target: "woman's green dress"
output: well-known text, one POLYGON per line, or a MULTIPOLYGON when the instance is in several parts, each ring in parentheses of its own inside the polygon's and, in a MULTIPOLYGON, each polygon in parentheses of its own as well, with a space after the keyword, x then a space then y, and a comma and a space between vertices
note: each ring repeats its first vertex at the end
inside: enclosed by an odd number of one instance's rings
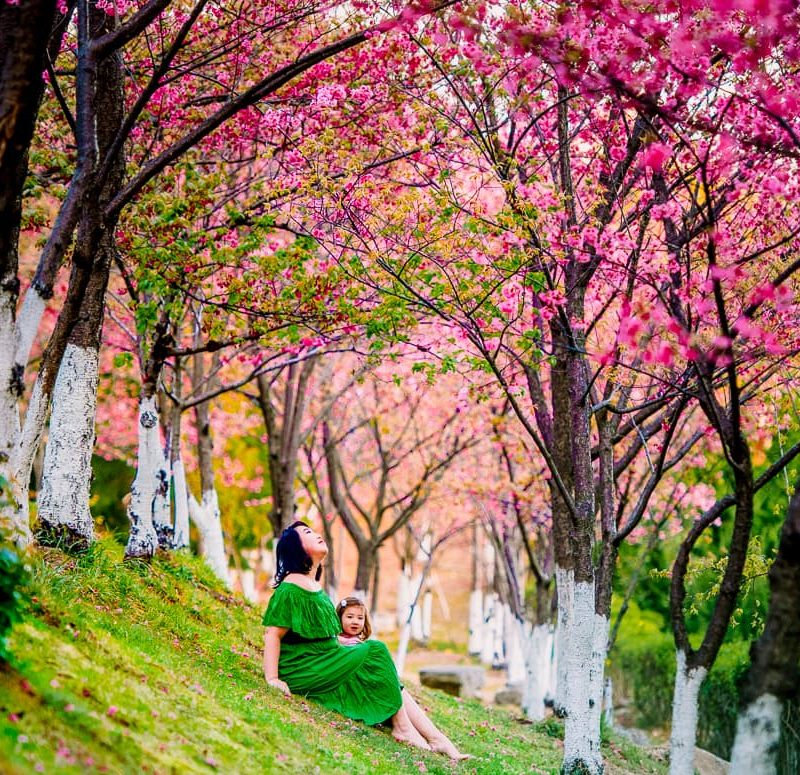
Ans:
POLYGON ((350 718, 372 725, 386 721, 394 715, 402 705, 401 688, 397 673, 387 647, 381 642, 372 640, 353 646, 342 646, 336 637, 341 631, 340 622, 333 605, 324 590, 312 592, 290 582, 282 582, 274 591, 263 618, 263 625, 288 629, 281 642, 278 670, 280 679, 286 682, 293 693, 303 695, 350 718))

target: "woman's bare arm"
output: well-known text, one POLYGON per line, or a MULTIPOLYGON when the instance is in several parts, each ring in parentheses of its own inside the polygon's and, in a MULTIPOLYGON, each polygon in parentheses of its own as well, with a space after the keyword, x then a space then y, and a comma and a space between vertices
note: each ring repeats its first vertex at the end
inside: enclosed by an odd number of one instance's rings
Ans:
POLYGON ((265 629, 264 640, 264 650, 263 665, 264 673, 267 684, 282 691, 285 695, 290 695, 291 692, 287 684, 279 678, 278 671, 278 663, 280 654, 281 640, 287 631, 287 628, 282 628, 271 626, 265 629))

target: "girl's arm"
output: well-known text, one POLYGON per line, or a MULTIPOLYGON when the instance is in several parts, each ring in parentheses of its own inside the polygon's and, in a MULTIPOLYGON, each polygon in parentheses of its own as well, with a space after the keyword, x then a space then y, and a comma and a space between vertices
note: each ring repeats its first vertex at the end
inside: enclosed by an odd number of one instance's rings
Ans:
POLYGON ((268 685, 278 689, 288 696, 291 692, 287 684, 278 677, 278 663, 281 645, 281 640, 287 631, 287 628, 282 628, 270 626, 265 629, 264 640, 264 647, 263 666, 265 678, 268 685))

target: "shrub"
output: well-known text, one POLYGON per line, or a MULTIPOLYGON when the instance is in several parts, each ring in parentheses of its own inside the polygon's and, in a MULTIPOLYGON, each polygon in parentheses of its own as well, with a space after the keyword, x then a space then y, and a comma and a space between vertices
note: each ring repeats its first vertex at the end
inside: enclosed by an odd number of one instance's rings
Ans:
POLYGON ((729 759, 735 735, 739 704, 739 685, 749 665, 749 643, 739 642, 723 645, 713 667, 700 688, 697 740, 699 746, 725 759, 729 759))
POLYGON ((7 546, 0 546, 0 663, 8 662, 8 636, 14 623, 20 620, 25 597, 22 591, 28 577, 27 568, 17 551, 7 546))
MULTIPOLYGON (((672 637, 666 633, 654 631, 644 615, 634 609, 627 631, 621 632, 612 654, 613 671, 617 682, 632 700, 637 724, 645 728, 659 727, 670 724, 675 665, 675 649, 672 637)), ((749 643, 739 641, 723 645, 715 663, 702 685, 699 695, 697 745, 725 759, 729 759, 734 740, 739 706, 739 686, 749 665, 749 643)), ((790 775, 800 772, 800 702, 794 700, 786 705, 783 713, 778 775, 790 775)))
POLYGON ((633 601, 626 616, 610 658, 615 684, 633 703, 637 725, 646 728, 664 726, 670 722, 675 666, 675 651, 672 636, 662 631, 663 622, 660 616, 641 611, 633 601))

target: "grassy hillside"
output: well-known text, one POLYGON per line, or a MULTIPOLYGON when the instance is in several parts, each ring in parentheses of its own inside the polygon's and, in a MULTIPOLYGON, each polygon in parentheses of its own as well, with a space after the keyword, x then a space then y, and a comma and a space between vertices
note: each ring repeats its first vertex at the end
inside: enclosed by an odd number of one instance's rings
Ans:
MULTIPOLYGON (((104 540, 86 554, 75 558, 54 550, 42 550, 32 561, 31 605, 25 620, 11 635, 12 662, 0 676, 0 769, 4 775, 35 773, 267 773, 446 773, 455 769, 446 759, 395 744, 386 730, 367 728, 296 697, 287 699, 265 687, 261 669, 261 612, 221 590, 199 560, 183 557, 162 558, 150 564, 123 563, 121 546, 104 540)), ((557 773, 561 756, 560 727, 555 721, 537 725, 521 723, 508 713, 411 687, 439 724, 475 759, 457 766, 462 773, 557 773)), ((631 746, 614 742, 605 745, 611 772, 660 773, 666 770, 631 746)))

